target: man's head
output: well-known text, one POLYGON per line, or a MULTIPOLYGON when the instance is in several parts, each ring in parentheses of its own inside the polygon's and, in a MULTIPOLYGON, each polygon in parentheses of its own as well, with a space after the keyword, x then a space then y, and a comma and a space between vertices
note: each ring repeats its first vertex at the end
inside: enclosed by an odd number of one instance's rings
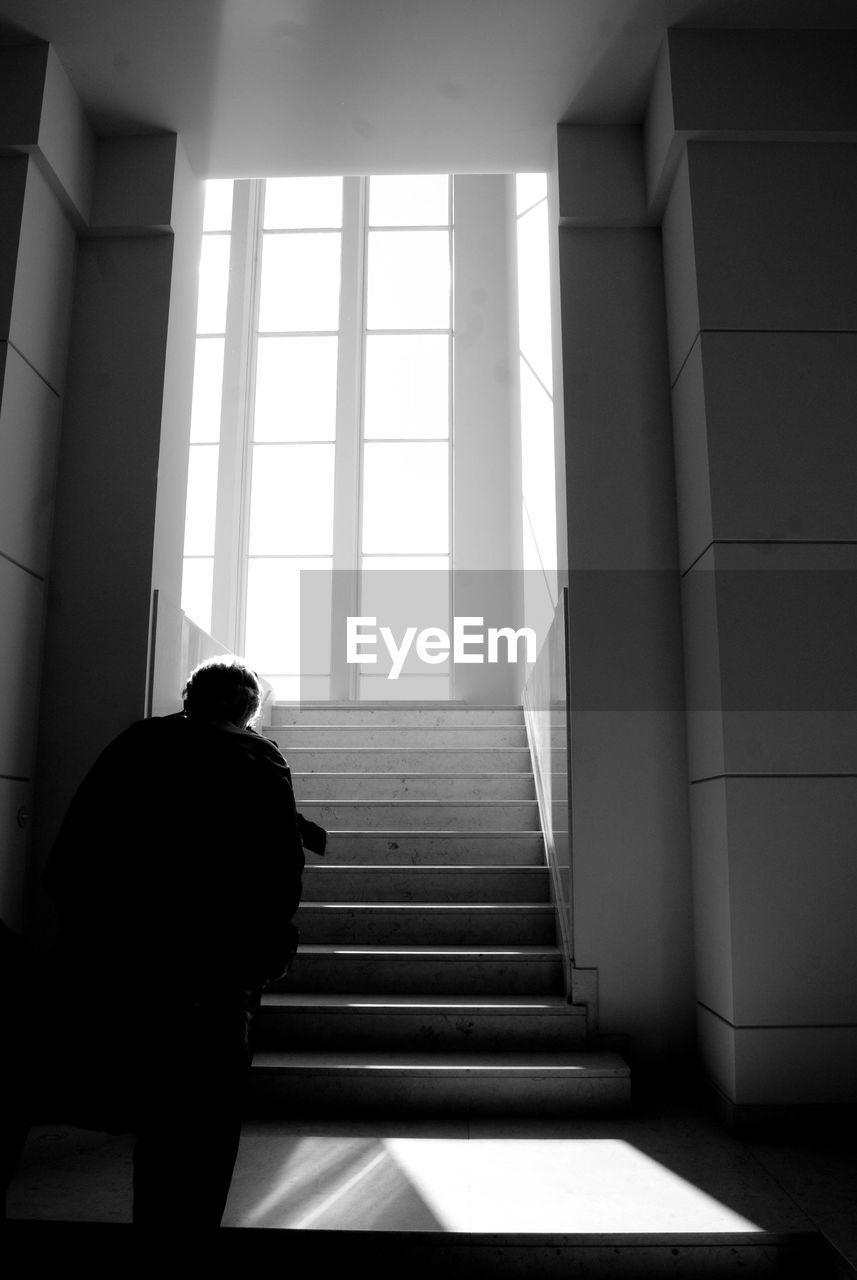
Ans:
POLYGON ((262 699, 261 685, 255 673, 235 656, 223 656, 206 660, 198 665, 191 674, 183 691, 183 702, 185 713, 192 718, 234 724, 243 730, 258 713, 262 699))

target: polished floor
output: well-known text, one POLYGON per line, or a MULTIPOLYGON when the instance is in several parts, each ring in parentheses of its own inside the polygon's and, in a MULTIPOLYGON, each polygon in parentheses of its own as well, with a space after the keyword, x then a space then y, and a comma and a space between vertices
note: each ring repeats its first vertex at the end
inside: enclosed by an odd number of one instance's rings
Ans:
MULTIPOLYGON (((245 1124, 224 1227, 393 1232, 614 1234, 822 1232, 844 1259, 857 1267, 857 1150, 848 1133, 811 1132, 737 1138, 731 1135, 700 1100, 654 1098, 636 1103, 633 1114, 620 1119, 508 1122, 498 1120, 435 1122, 311 1120, 245 1124)), ((8 1197, 8 1218, 120 1223, 130 1221, 130 1139, 44 1125, 31 1132, 8 1197)))

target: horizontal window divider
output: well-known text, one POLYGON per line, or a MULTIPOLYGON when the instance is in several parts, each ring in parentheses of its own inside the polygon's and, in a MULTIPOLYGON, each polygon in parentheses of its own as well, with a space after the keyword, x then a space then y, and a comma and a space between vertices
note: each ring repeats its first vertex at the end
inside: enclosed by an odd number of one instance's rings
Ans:
POLYGON ((340 331, 337 327, 329 326, 323 328, 319 327, 278 329, 257 327, 254 331, 257 338, 281 338, 285 339, 298 338, 327 338, 331 339, 340 337, 340 331))
POLYGON ((342 228, 341 224, 321 227, 316 226, 296 227, 263 227, 262 231, 264 236, 295 235, 315 234, 322 235, 341 234, 342 228))
POLYGON ((333 445, 336 443, 334 438, 326 439, 302 439, 268 440, 259 440, 253 439, 252 443, 261 447, 270 446, 278 447, 292 445, 298 446, 317 445, 333 445))
POLYGON ((368 224, 368 231, 399 232, 429 231, 442 232, 448 232, 451 228, 451 223, 446 222, 442 223, 414 224, 368 224))
POLYGON ((367 337, 378 336, 442 336, 447 337, 453 332, 450 327, 440 328, 410 328, 366 328, 365 332, 367 337))

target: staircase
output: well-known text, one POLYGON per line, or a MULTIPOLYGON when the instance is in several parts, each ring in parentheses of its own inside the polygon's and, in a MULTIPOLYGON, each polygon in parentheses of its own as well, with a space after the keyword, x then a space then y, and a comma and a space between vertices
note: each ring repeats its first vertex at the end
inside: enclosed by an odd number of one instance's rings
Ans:
POLYGON ((251 1113, 271 1117, 299 1112, 436 1116, 532 1116, 619 1113, 630 1105, 630 1072, 620 1056, 586 1049, 584 1009, 568 1004, 522 708, 366 703, 362 704, 276 705, 267 735, 279 745, 291 767, 298 809, 330 831, 326 857, 308 854, 302 903, 296 918, 302 947, 287 977, 263 997, 251 1083, 251 1113))

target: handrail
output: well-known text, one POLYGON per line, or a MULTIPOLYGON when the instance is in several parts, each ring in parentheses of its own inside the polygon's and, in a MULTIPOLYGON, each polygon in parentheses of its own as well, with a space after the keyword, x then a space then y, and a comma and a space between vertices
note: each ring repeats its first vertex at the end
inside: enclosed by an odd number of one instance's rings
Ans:
POLYGON ((567 995, 571 993, 573 961, 571 814, 571 746, 568 625, 568 589, 563 585, 554 615, 522 694, 523 709, 533 767, 539 812, 556 911, 567 995))

